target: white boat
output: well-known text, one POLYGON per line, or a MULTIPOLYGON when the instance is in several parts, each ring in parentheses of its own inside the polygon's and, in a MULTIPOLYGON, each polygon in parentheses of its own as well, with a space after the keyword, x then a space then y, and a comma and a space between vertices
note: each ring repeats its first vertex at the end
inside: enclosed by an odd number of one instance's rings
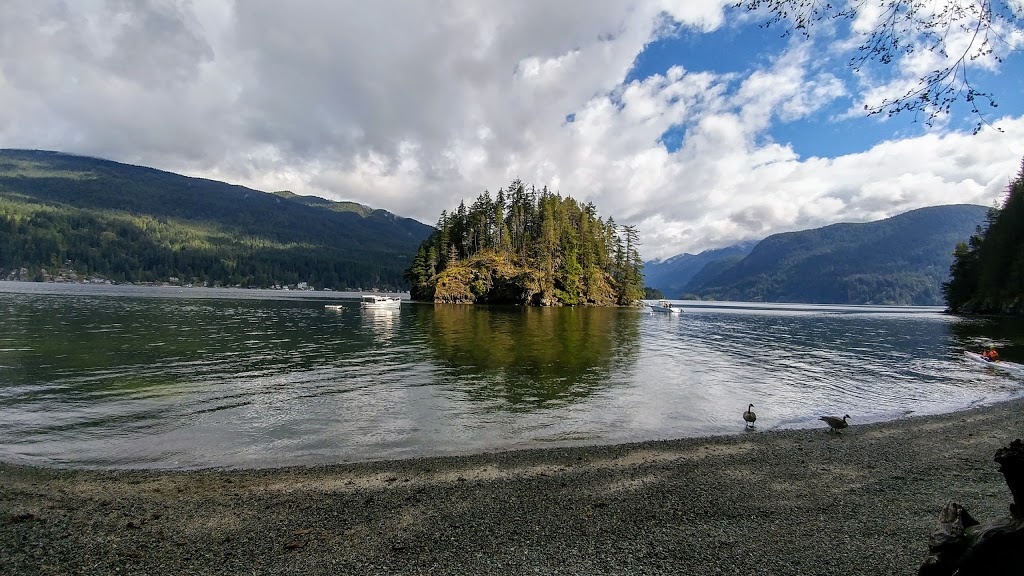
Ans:
POLYGON ((397 297, 376 295, 362 295, 360 302, 360 306, 363 308, 380 309, 390 309, 399 308, 401 303, 401 299, 397 297))
POLYGON ((683 312, 682 308, 673 306, 672 303, 667 300, 660 300, 655 304, 651 304, 649 305, 652 310, 656 312, 661 312, 673 314, 678 314, 683 312))
POLYGON ((991 361, 985 358, 981 355, 970 351, 965 351, 965 355, 971 360, 995 369, 999 369, 1013 374, 1024 375, 1024 365, 1019 364, 1012 362, 1000 360, 991 361))
POLYGON ((325 305, 325 309, 328 310, 335 311, 339 311, 344 310, 344 306, 342 305, 325 305))

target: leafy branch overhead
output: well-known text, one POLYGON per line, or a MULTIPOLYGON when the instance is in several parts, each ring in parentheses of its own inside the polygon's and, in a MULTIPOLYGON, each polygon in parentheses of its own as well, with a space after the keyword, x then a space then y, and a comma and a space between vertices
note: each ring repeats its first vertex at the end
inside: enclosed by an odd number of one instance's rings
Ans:
POLYGON ((961 102, 970 106, 970 112, 979 118, 975 133, 985 124, 984 111, 998 106, 994 94, 979 87, 972 73, 983 67, 986 60, 999 64, 1006 53, 1015 49, 1014 35, 1020 35, 1024 24, 1024 5, 1014 0, 852 0, 838 5, 817 0, 741 0, 735 7, 768 14, 763 26, 786 25, 785 36, 797 32, 809 38, 813 26, 830 21, 850 21, 855 33, 861 34, 862 41, 848 64, 856 71, 863 71, 871 62, 889 66, 903 57, 922 51, 930 52, 938 62, 935 68, 922 75, 903 92, 863 106, 869 115, 884 114, 889 117, 906 112, 914 115, 915 120, 923 115, 928 126, 941 116, 949 115, 953 106, 961 102))

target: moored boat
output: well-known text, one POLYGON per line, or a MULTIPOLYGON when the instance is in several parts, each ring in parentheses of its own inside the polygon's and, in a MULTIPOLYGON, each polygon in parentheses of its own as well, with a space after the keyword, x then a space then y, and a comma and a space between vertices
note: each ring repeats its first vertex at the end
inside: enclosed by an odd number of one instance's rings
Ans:
POLYGON ((661 312, 673 314, 678 314, 683 312, 682 308, 677 307, 673 307, 672 303, 667 300, 659 300, 657 303, 649 305, 652 310, 656 312, 661 312))
POLYGON ((397 297, 389 296, 374 295, 362 295, 360 302, 360 306, 363 308, 371 308, 375 309, 384 308, 396 308, 400 307, 401 299, 397 297))

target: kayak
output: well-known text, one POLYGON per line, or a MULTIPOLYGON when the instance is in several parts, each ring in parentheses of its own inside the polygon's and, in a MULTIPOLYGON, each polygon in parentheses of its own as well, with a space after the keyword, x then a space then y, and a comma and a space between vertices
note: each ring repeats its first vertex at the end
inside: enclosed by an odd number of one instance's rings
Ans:
POLYGON ((1004 361, 1000 360, 992 361, 985 358, 981 355, 973 352, 965 351, 965 355, 971 360, 995 369, 1000 369, 1007 372, 1024 375, 1024 366, 1013 362, 1004 361))

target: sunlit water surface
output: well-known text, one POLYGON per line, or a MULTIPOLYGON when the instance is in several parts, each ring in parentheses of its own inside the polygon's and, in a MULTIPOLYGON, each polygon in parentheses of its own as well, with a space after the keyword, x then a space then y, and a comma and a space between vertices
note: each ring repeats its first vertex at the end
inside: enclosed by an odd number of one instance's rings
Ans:
POLYGON ((556 445, 606 443, 745 432, 740 414, 752 402, 758 415, 756 431, 817 426, 819 414, 850 414, 855 424, 949 411, 1024 395, 1024 377, 966 361, 962 351, 996 341, 1013 360, 1023 351, 1020 324, 958 320, 934 308, 912 308, 677 302, 687 313, 672 316, 633 309, 535 308, 405 304, 397 311, 360 310, 356 294, 41 284, 0 282, 0 460, 47 465, 150 468, 255 467, 384 459, 556 445), (343 304, 342 311, 325 310, 325 304, 343 304))

